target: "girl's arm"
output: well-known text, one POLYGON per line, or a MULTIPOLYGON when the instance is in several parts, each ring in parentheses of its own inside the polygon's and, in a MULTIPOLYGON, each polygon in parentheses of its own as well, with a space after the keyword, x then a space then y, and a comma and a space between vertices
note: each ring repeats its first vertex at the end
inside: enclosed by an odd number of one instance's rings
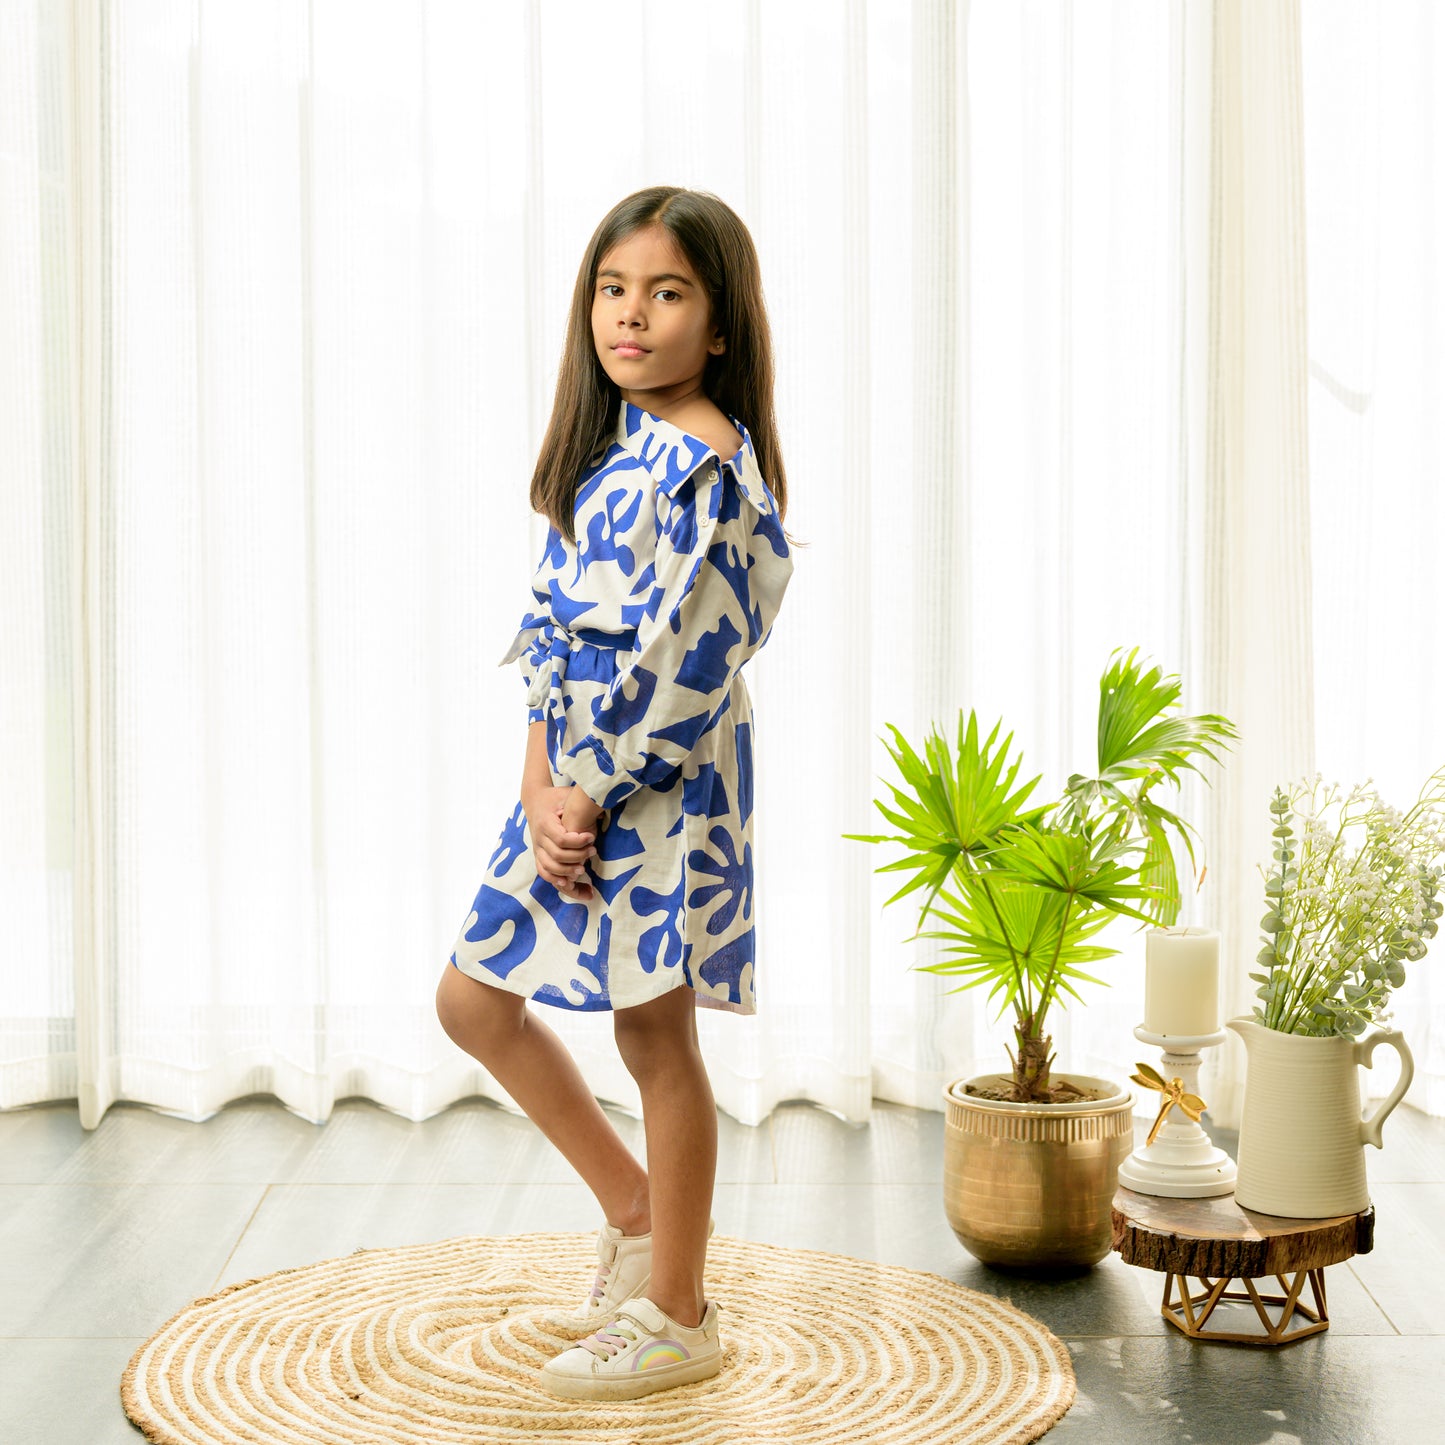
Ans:
POLYGON ((520 797, 525 806, 531 793, 538 788, 552 788, 554 784, 546 748, 546 719, 529 722, 523 777, 520 792, 520 797))

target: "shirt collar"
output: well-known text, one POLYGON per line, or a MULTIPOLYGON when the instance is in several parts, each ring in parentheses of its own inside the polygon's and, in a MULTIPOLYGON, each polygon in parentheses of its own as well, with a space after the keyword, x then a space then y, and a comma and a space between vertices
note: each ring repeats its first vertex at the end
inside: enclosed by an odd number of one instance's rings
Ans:
POLYGON ((776 507, 761 475, 749 430, 736 416, 728 416, 744 440, 735 457, 723 459, 701 439, 626 400, 620 399, 614 440, 639 461, 669 497, 710 458, 734 476, 740 489, 761 514, 771 514, 776 507))

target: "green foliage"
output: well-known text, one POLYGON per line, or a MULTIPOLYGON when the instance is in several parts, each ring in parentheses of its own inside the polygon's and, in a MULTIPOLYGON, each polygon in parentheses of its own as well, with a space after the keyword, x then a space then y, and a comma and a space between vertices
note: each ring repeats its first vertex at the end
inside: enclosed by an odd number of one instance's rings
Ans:
POLYGON ((883 835, 844 834, 857 841, 899 844, 906 852, 875 871, 901 871, 908 879, 888 900, 890 904, 918 889, 927 889, 914 936, 942 939, 946 958, 924 970, 962 977, 961 989, 984 986, 1002 1014, 1013 1009, 1020 1040, 1044 1040, 1048 1010, 1060 993, 1081 998, 1076 985, 1103 982, 1082 969, 1119 952, 1089 941, 1117 915, 1166 926, 1177 919, 1181 898, 1169 829, 1178 833, 1195 864, 1188 825, 1148 795, 1165 778, 1177 786, 1183 769, 1199 771, 1196 761, 1238 734, 1220 716, 1163 716, 1179 700, 1179 681, 1136 665, 1137 648, 1123 659, 1117 650, 1100 683, 1097 775, 1073 775, 1058 802, 1024 810, 1039 777, 1015 787, 1023 757, 1010 755, 1012 732, 998 742, 1001 720, 981 745, 976 714, 960 715, 955 749, 933 728, 920 755, 891 723, 892 742, 883 738, 903 783, 888 782, 892 805, 876 798, 875 805, 897 832, 883 835), (942 927, 921 931, 930 915, 942 927))
POLYGON ((1266 911, 1261 921, 1263 947, 1258 955, 1256 1020, 1278 1031, 1302 1035, 1357 1037, 1370 1027, 1388 1022, 1391 993, 1405 982, 1405 964, 1423 960, 1445 908, 1438 895, 1445 870, 1445 769, 1428 778, 1415 805, 1403 816, 1366 785, 1358 785, 1341 800, 1337 783, 1321 789, 1322 774, 1276 789, 1271 803, 1274 866, 1265 875, 1266 911))

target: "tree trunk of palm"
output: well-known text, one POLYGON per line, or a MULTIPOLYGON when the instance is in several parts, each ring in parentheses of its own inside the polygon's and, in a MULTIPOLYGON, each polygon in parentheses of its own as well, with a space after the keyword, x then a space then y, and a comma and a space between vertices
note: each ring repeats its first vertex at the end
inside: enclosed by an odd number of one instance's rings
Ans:
POLYGON ((1017 1055, 1013 1058, 1015 1086, 1020 1102, 1039 1101, 1048 1102, 1050 1093, 1050 1067, 1053 1060, 1051 1037, 1037 1034, 1033 1015, 1027 1014, 1020 1017, 1014 1027, 1018 1048, 1017 1055))

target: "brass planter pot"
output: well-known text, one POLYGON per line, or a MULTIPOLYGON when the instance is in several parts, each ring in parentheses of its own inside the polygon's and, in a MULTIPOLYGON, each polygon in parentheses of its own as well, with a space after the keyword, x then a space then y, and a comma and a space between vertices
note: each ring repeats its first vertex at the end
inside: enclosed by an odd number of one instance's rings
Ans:
POLYGON ((1045 1271, 1085 1268, 1106 1257, 1112 1245, 1111 1208, 1119 1167, 1134 1148, 1132 1094, 1111 1080, 1073 1074, 1054 1074, 1082 1090, 1105 1090, 1103 1099, 1065 1104, 1008 1103, 967 1096, 966 1085, 995 1086, 1001 1081, 994 1075, 955 1080, 945 1088, 944 1202, 950 1227, 967 1250, 986 1264, 1008 1268, 1032 1268, 1045 1271))

